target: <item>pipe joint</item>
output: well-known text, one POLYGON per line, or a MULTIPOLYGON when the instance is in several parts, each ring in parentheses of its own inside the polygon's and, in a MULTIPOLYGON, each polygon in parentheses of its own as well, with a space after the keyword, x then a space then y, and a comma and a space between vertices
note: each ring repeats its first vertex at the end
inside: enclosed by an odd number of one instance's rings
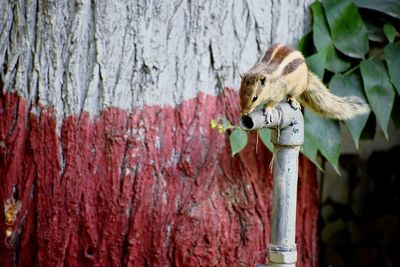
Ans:
POLYGON ((273 144, 288 146, 299 146, 303 144, 304 138, 304 121, 302 113, 299 109, 294 109, 286 102, 281 102, 267 114, 263 109, 258 109, 241 118, 240 127, 245 130, 253 130, 263 128, 271 128, 271 140, 273 144))
POLYGON ((297 259, 297 254, 296 245, 276 245, 270 244, 269 247, 268 252, 270 264, 292 264, 296 263, 297 259))

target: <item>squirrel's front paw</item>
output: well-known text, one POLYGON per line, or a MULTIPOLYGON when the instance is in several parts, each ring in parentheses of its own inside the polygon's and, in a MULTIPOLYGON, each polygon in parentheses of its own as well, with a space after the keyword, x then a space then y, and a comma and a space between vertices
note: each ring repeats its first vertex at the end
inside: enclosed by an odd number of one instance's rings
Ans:
POLYGON ((299 102, 294 98, 289 98, 288 101, 292 108, 296 110, 298 109, 301 110, 301 106, 299 102))
POLYGON ((266 124, 268 124, 272 123, 272 115, 271 111, 270 113, 271 109, 265 109, 264 112, 266 124))

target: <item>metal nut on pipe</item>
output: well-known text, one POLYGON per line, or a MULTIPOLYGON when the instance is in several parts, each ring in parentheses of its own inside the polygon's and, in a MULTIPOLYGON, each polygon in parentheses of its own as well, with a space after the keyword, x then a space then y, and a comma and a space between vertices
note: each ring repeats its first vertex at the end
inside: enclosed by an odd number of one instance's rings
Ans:
POLYGON ((288 246, 284 246, 274 245, 270 244, 269 249, 269 259, 270 263, 287 264, 291 264, 296 263, 297 259, 297 256, 296 245, 288 246))

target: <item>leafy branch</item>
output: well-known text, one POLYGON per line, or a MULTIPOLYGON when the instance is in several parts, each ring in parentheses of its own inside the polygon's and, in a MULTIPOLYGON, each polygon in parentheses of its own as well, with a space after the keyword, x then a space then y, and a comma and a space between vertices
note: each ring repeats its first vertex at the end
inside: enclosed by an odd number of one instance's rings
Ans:
MULTIPOLYGON (((232 130, 229 136, 230 139, 231 151, 232 156, 240 152, 246 145, 248 140, 247 133, 242 129, 238 126, 232 125, 227 119, 217 120, 210 120, 210 127, 218 130, 219 134, 224 134, 227 130, 232 130)), ((272 152, 273 146, 270 140, 270 129, 261 129, 257 131, 260 138, 265 146, 272 152)))

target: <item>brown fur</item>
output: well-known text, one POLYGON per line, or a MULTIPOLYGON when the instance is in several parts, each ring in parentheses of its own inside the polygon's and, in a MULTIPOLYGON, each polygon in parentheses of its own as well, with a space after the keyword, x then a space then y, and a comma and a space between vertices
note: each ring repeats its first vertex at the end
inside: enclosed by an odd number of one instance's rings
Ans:
POLYGON ((267 67, 266 72, 270 74, 274 72, 282 62, 290 53, 294 51, 295 50, 287 46, 282 46, 278 48, 275 54, 272 58, 268 63, 267 67))
POLYGON ((304 60, 300 58, 297 58, 292 61, 287 65, 285 66, 283 70, 282 75, 286 75, 291 73, 297 69, 303 62, 304 64, 304 60))
POLYGON ((280 45, 278 44, 275 45, 268 49, 261 61, 263 62, 268 63, 268 62, 271 58, 273 51, 280 45))
POLYGON ((370 111, 368 104, 364 103, 360 98, 354 96, 344 97, 340 97, 333 94, 326 88, 316 75, 310 72, 308 82, 308 87, 300 97, 301 103, 308 107, 316 113, 329 118, 340 120, 345 120, 350 119, 355 116, 366 113, 370 111))
POLYGON ((287 46, 278 44, 271 47, 266 53, 262 60, 257 63, 246 73, 242 79, 240 89, 240 101, 243 115, 248 114, 258 106, 262 104, 267 111, 272 108, 286 97, 290 98, 293 108, 298 104, 295 99, 299 98, 302 103, 317 113, 330 118, 341 120, 345 120, 353 117, 357 115, 369 112, 369 106, 360 99, 356 97, 338 97, 329 92, 323 84, 313 73, 309 71, 305 63, 304 57, 296 50, 287 46))

